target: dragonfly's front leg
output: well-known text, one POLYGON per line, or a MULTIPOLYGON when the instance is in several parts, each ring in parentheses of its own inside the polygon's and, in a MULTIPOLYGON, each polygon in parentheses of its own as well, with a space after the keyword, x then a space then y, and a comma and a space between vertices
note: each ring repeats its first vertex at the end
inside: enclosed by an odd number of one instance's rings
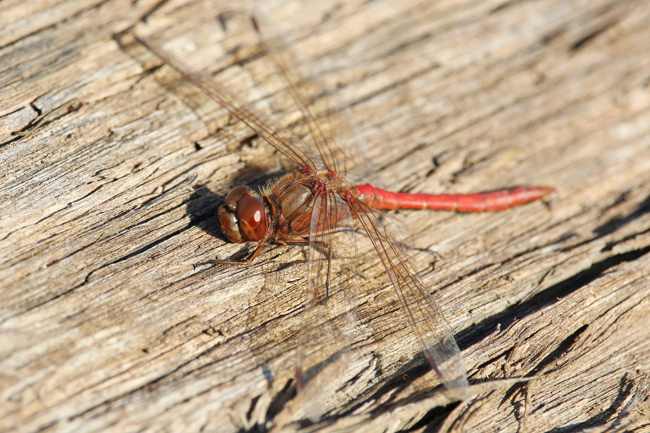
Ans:
POLYGON ((266 239, 262 239, 259 243, 256 249, 250 257, 246 260, 241 261, 219 260, 210 260, 209 263, 216 264, 220 264, 243 265, 250 265, 253 261, 261 252, 266 241, 266 239))

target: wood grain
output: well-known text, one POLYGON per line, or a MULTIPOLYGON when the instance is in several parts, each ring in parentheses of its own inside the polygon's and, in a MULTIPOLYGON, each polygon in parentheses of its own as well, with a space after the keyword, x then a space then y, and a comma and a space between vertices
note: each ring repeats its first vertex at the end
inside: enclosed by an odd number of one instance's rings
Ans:
POLYGON ((113 35, 130 27, 165 48, 190 68, 212 77, 297 131, 298 114, 255 42, 255 34, 236 18, 257 5, 248 2, 146 1, 80 1, 0 2, 0 428, 4 431, 370 431, 643 431, 650 431, 650 253, 650 3, 643 1, 536 1, 270 2, 265 12, 325 85, 336 90, 337 107, 350 106, 354 128, 376 170, 375 183, 385 189, 418 192, 476 192, 517 185, 551 185, 557 189, 552 211, 538 203, 501 213, 472 215, 401 211, 396 216, 412 231, 418 266, 451 324, 468 366, 474 399, 451 406, 445 394, 428 388, 423 359, 372 254, 363 251, 359 320, 373 332, 354 341, 364 354, 326 419, 317 425, 293 422, 292 370, 304 292, 304 250, 296 247, 268 247, 253 267, 208 266, 210 258, 242 257, 241 246, 225 243, 214 214, 221 198, 234 184, 258 184, 287 169, 282 160, 251 131, 145 53, 121 48, 113 35))

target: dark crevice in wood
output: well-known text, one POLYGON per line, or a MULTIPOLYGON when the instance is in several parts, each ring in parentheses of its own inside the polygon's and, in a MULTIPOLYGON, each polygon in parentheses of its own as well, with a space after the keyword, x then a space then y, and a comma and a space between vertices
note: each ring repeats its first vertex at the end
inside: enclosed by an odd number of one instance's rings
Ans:
POLYGON ((494 14, 502 11, 515 5, 522 3, 523 3, 527 0, 509 0, 493 8, 490 14, 494 14))
MULTIPOLYGON (((88 273, 84 279, 84 281, 64 291, 37 303, 27 308, 21 312, 23 314, 32 310, 37 309, 44 305, 67 295, 88 284, 90 280, 91 275, 100 270, 114 264, 119 263, 138 255, 179 234, 188 229, 191 225, 186 225, 186 226, 150 243, 134 252, 128 254, 109 263, 107 263, 92 270, 88 273)), ((64 258, 72 256, 95 244, 95 242, 91 242, 91 243, 75 251, 64 258)), ((55 261, 56 262, 63 260, 63 258, 55 261)))
POLYGON ((435 407, 430 410, 418 421, 414 425, 408 429, 408 431, 417 432, 423 429, 421 433, 431 433, 438 432, 440 427, 450 413, 452 409, 458 405, 454 404, 451 406, 441 406, 435 407))
MULTIPOLYGON (((643 202, 639 204, 635 210, 626 217, 615 217, 603 224, 597 227, 593 230, 594 236, 578 243, 558 250, 563 253, 565 252, 569 252, 592 242, 600 238, 608 235, 616 231, 650 212, 650 195, 643 202)), ((620 244, 648 231, 647 230, 631 235, 629 235, 621 239, 608 242, 601 250, 603 252, 612 250, 614 246, 620 244)), ((613 206, 611 205, 606 208, 609 209, 613 206)))
POLYGON ((154 74, 159 70, 163 68, 165 65, 164 63, 160 63, 160 64, 147 67, 148 68, 141 70, 143 71, 138 74, 139 76, 137 82, 133 84, 133 85, 129 87, 129 91, 133 91, 135 84, 138 83, 145 78, 154 74))
POLYGON ((468 157, 465 158, 463 162, 462 167, 458 170, 452 173, 449 177, 449 181, 453 184, 457 183, 459 177, 466 173, 470 173, 472 168, 481 164, 488 160, 489 158, 493 158, 499 155, 495 153, 489 156, 491 157, 485 157, 475 160, 470 161, 468 157))
MULTIPOLYGON (((392 374, 388 377, 384 379, 362 398, 356 403, 346 410, 345 414, 350 414, 355 412, 359 407, 363 406, 369 401, 383 401, 380 405, 372 409, 372 415, 375 416, 394 410, 400 407, 406 406, 426 395, 412 396, 396 400, 400 393, 418 379, 431 371, 429 364, 425 360, 424 355, 420 353, 408 363, 392 374), (386 398, 387 394, 391 397, 386 398)), ((444 414, 448 413, 458 405, 454 403, 441 409, 444 414)), ((438 386, 433 390, 427 390, 427 395, 440 391, 442 387, 438 386)), ((376 369, 381 370, 381 362, 378 361, 376 369)), ((377 358, 381 358, 379 354, 377 358)))
POLYGON ((575 52, 583 48, 590 42, 592 41, 598 36, 603 33, 611 27, 617 23, 617 21, 611 21, 591 32, 577 41, 572 44, 569 48, 569 52, 575 52))
POLYGON ((160 0, 159 2, 155 4, 145 13, 142 16, 138 21, 140 21, 144 23, 146 23, 150 16, 151 16, 164 6, 166 4, 170 1, 168 0, 160 0))
POLYGON ((610 251, 616 246, 624 243, 639 236, 641 236, 650 232, 650 228, 647 228, 649 229, 627 236, 626 236, 616 241, 612 242, 608 242, 601 250, 601 252, 606 252, 610 251))
MULTIPOLYGON (((232 67, 239 67, 244 68, 248 65, 252 63, 261 59, 265 58, 266 54, 260 49, 257 49, 246 57, 238 59, 229 64, 227 64, 222 67, 212 71, 210 75, 214 77, 228 69, 232 67)), ((237 51, 239 51, 241 47, 237 47, 229 52, 232 56, 236 56, 237 51)))
MULTIPOLYGON (((43 114, 43 110, 36 105, 36 100, 35 100, 28 105, 37 113, 37 117, 33 119, 23 128, 16 132, 12 132, 12 135, 17 136, 17 138, 22 138, 38 127, 43 127, 51 123, 79 110, 82 106, 87 104, 85 102, 76 100, 67 101, 51 110, 47 113, 43 114)), ((40 99, 41 95, 35 99, 40 99)))
MULTIPOLYGON (((2 115, 0 115, 0 120, 4 119, 5 118, 17 113, 27 108, 25 107, 20 107, 20 108, 13 110, 15 111, 8 112, 2 115)), ((41 115, 42 114, 38 108, 32 105, 34 103, 30 103, 30 108, 35 109, 33 110, 37 112, 37 117, 41 115)))
POLYGON ((0 51, 1 51, 14 45, 15 44, 25 40, 45 31, 57 28, 62 24, 70 21, 89 11, 102 8, 101 7, 105 4, 112 2, 114 0, 105 0, 86 9, 83 9, 74 14, 59 21, 49 24, 44 27, 37 28, 31 32, 27 34, 23 35, 18 39, 11 41, 4 45, 0 46, 0 51))
MULTIPOLYGON (((421 42, 429 40, 431 37, 431 33, 427 33, 420 35, 416 38, 412 40, 408 40, 389 50, 383 54, 387 57, 393 55, 402 51, 410 46, 414 46, 421 42)), ((436 64, 436 67, 440 67, 440 64, 436 64)))
POLYGON ((197 317, 196 315, 192 315, 179 322, 177 322, 168 327, 163 331, 162 331, 161 335, 164 336, 169 333, 176 328, 180 327, 182 325, 193 322, 197 317))
MULTIPOLYGON (((183 181, 169 189, 158 194, 153 193, 149 193, 137 196, 124 203, 126 205, 138 201, 147 196, 151 195, 152 197, 146 200, 132 209, 118 214, 115 218, 121 217, 127 213, 139 210, 143 210, 149 207, 165 198, 170 198, 170 195, 182 188, 189 185, 196 180, 196 174, 188 177, 183 181)), ((161 185, 156 186, 156 189, 170 183, 200 165, 200 163, 176 175, 170 180, 161 185)), ((192 195, 190 198, 182 200, 180 204, 168 210, 177 209, 181 206, 188 204, 192 201, 192 195)), ((144 186, 150 178, 154 176, 153 172, 144 179, 139 186, 144 186)), ((157 168, 154 173, 158 171, 157 168)))
POLYGON ((603 276, 609 269, 622 263, 636 260, 650 252, 650 245, 648 247, 613 256, 594 264, 589 268, 578 273, 544 290, 528 300, 517 305, 510 307, 499 313, 467 328, 456 335, 461 351, 467 349, 472 343, 483 339, 489 336, 494 328, 499 323, 504 330, 514 322, 538 311, 549 307, 565 297, 603 276))
POLYGON ((176 236, 190 228, 192 226, 188 223, 187 225, 149 243, 133 252, 120 257, 109 263, 107 263, 96 269, 91 272, 92 273, 112 265, 123 262, 129 259, 139 255, 176 236))
POLYGON ((20 134, 17 134, 13 133, 10 135, 14 135, 14 137, 8 140, 1 143, 0 144, 0 150, 9 145, 17 141, 22 139, 24 136, 20 134))
MULTIPOLYGON (((508 359, 511 355, 513 349, 512 347, 502 352, 497 353, 493 356, 477 366, 475 370, 480 371, 484 369, 498 360, 503 359, 508 359)), ((500 324, 497 324, 494 332, 497 333, 501 332, 500 324)))
POLYGON ((599 238, 609 234, 621 228, 644 215, 650 212, 650 194, 643 202, 639 204, 635 210, 626 217, 615 217, 603 224, 597 227, 593 231, 598 239, 599 238))
POLYGON ((612 203, 606 206, 601 210, 601 214, 603 214, 616 207, 620 204, 625 202, 630 198, 631 194, 631 190, 627 187, 626 189, 622 191, 612 203))
POLYGON ((545 35, 544 36, 539 42, 540 45, 543 46, 549 45, 552 41, 560 37, 565 34, 567 28, 563 26, 561 27, 553 30, 545 35))
MULTIPOLYGON (((13 132, 12 135, 19 135, 20 133, 24 133, 38 125, 44 118, 42 109, 37 106, 35 101, 30 102, 29 106, 35 111, 37 116, 32 120, 24 127, 17 132, 13 132)), ((44 95, 40 95, 35 99, 39 99, 39 98, 44 95)))
MULTIPOLYGON (((627 378, 627 373, 625 373, 619 383, 618 395, 608 408, 585 421, 581 423, 554 428, 548 431, 550 433, 567 433, 582 432, 597 427, 606 425, 617 413, 625 400, 631 395, 634 385, 634 381, 627 378)), ((619 420, 629 414, 624 411, 619 414, 619 420)))
POLYGON ((258 134, 251 130, 251 133, 245 137, 239 140, 241 148, 242 147, 248 147, 252 148, 253 146, 253 141, 260 138, 258 134))
POLYGON ((251 400, 249 408, 245 416, 246 416, 246 418, 249 422, 251 420, 252 414, 258 401, 261 396, 262 395, 258 395, 254 397, 251 400))
POLYGON ((438 169, 441 165, 440 160, 439 162, 440 156, 436 156, 432 158, 431 157, 432 167, 424 176, 425 178, 429 178, 433 176, 438 170, 438 169))
POLYGON ((44 425, 36 430, 34 431, 37 432, 42 432, 50 430, 53 427, 60 422, 58 421, 60 420, 56 420, 44 425))
MULTIPOLYGON (((409 161, 413 159, 413 155, 422 150, 426 149, 430 144, 422 142, 398 155, 396 155, 388 162, 382 165, 377 165, 376 169, 379 171, 389 170, 393 166, 398 165, 405 160, 409 161)), ((401 192, 408 192, 407 188, 400 191, 401 192)))
POLYGON ((569 239, 576 236, 575 234, 563 235, 559 240, 552 240, 546 243, 517 253, 502 261, 486 263, 479 267, 459 276, 449 283, 439 286, 435 291, 442 291, 451 288, 464 279, 477 274, 482 271, 496 266, 501 267, 518 259, 525 256, 565 242, 569 239))
POLYGON ((527 301, 518 305, 515 309, 526 313, 522 315, 515 313, 512 319, 522 318, 534 311, 545 308, 563 298, 596 280, 604 275, 609 269, 618 265, 624 262, 630 262, 638 259, 650 251, 650 246, 644 248, 631 251, 626 253, 615 255, 594 264, 589 268, 546 289, 534 297, 527 301))
MULTIPOLYGON (((556 362, 560 359, 567 353, 568 353, 580 336, 585 332, 589 325, 583 325, 565 339, 550 353, 539 362, 532 370, 527 373, 524 377, 534 377, 536 376, 546 369, 546 367, 556 362)), ((522 387, 527 386, 526 381, 515 385, 506 392, 502 400, 501 404, 505 403, 513 395, 522 387)))
POLYGON ((269 421, 273 420, 282 410, 291 399, 295 397, 296 391, 294 384, 294 379, 288 379, 281 391, 278 392, 273 398, 270 403, 266 413, 266 420, 269 421))

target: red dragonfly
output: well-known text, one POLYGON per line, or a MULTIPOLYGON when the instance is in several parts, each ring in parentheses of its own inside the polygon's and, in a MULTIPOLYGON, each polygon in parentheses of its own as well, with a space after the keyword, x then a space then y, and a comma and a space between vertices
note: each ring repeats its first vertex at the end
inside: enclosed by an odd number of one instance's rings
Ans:
POLYGON ((396 294, 407 322, 425 357, 439 379, 457 399, 469 399, 469 386, 462 357, 450 327, 427 287, 414 269, 406 241, 395 232, 390 219, 381 210, 424 209, 472 212, 500 211, 547 197, 555 189, 548 187, 523 187, 476 194, 413 194, 388 192, 367 184, 355 185, 346 180, 341 158, 342 152, 313 113, 300 86, 304 81, 284 59, 277 42, 271 43, 261 30, 256 19, 252 18, 252 23, 264 51, 273 63, 308 127, 312 142, 311 146, 287 130, 280 128, 257 113, 221 86, 183 68, 160 49, 135 36, 139 42, 182 76, 248 126, 275 149, 295 163, 297 170, 270 183, 258 193, 247 186, 238 186, 229 193, 218 210, 218 218, 228 239, 234 243, 258 242, 257 248, 246 261, 211 261, 222 264, 251 264, 267 243, 286 245, 308 245, 308 274, 304 326, 300 332, 296 376, 297 389, 304 392, 310 381, 315 384, 312 391, 316 396, 330 379, 323 371, 338 372, 347 365, 340 351, 340 337, 357 324, 353 317, 358 271, 355 231, 360 231, 367 236, 383 265, 396 294), (336 306, 336 299, 347 300, 345 306, 336 306))

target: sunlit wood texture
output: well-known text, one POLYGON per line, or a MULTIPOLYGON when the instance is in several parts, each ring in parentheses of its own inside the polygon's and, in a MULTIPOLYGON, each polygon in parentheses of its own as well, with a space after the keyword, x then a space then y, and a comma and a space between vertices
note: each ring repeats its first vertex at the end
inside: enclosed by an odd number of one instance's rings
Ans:
MULTIPOLYGON (((423 372, 423 358, 404 324, 376 258, 363 249, 359 319, 371 332, 350 337, 363 353, 356 374, 339 394, 340 404, 317 429, 398 430, 415 426, 423 431, 568 431, 649 428, 650 304, 650 4, 646 1, 486 1, 317 2, 279 1, 268 5, 266 16, 282 30, 298 55, 313 59, 308 67, 352 109, 351 121, 376 169, 379 188, 418 192, 473 192, 518 185, 549 185, 558 188, 552 211, 538 203, 501 213, 470 215, 413 211, 396 214, 412 232, 418 266, 453 328, 467 363, 475 399, 446 408, 444 396, 405 383, 423 372), (491 380, 537 377, 519 386, 491 380)), ((293 365, 304 291, 304 250, 299 247, 269 247, 251 268, 205 265, 211 258, 245 257, 240 245, 225 244, 214 215, 221 196, 236 183, 255 184, 286 169, 271 148, 145 53, 121 48, 112 36, 140 20, 135 31, 164 47, 187 66, 223 83, 290 127, 300 117, 254 42, 254 33, 238 17, 252 6, 246 2, 63 1, 3 1, 0 5, 0 425, 2 431, 243 431, 259 427, 302 430, 315 427, 291 423, 293 365)))

